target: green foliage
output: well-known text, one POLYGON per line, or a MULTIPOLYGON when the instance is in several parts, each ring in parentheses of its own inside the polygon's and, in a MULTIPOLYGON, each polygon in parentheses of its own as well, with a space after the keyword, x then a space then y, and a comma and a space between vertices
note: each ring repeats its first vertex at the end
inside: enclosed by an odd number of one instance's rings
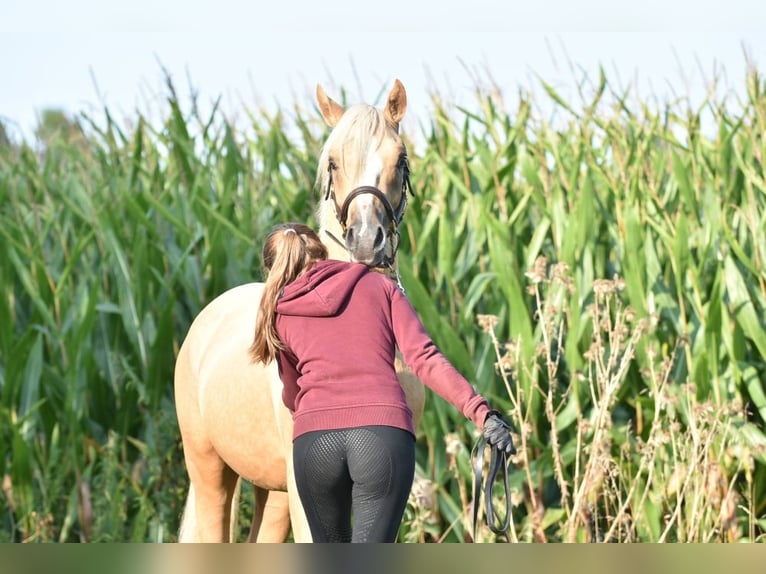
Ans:
MULTIPOLYGON (((476 107, 451 114, 436 102, 419 151, 409 144, 415 196, 403 220, 400 265, 404 286, 434 339, 458 368, 515 424, 519 454, 512 467, 514 539, 522 540, 754 540, 761 536, 766 518, 765 354, 766 232, 766 100, 761 79, 754 70, 747 80, 747 99, 736 112, 712 98, 699 108, 673 103, 656 109, 612 90, 603 73, 591 97, 578 106, 542 84, 557 124, 542 119, 540 102, 525 93, 512 113, 497 98, 477 89, 476 107)), ((274 222, 297 219, 314 225, 316 161, 326 130, 315 111, 250 112, 245 128, 234 127, 217 106, 206 119, 186 109, 170 86, 164 119, 158 126, 139 115, 129 128, 119 126, 108 112, 79 120, 50 116, 40 148, 0 145, 0 438, 10 447, 0 459, 0 541, 174 541, 187 484, 172 399, 173 359, 192 319, 208 301, 232 286, 260 277, 260 241, 274 222)), ((470 448, 477 434, 452 407, 430 394, 418 441, 418 476, 399 536, 408 541, 462 541, 470 539, 470 448)))

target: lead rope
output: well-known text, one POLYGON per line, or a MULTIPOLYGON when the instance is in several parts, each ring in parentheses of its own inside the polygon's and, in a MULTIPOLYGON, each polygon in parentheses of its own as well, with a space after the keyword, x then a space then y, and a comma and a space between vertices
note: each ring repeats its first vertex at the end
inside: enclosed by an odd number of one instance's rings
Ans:
POLYGON ((500 537, 504 538, 506 542, 510 542, 508 533, 511 516, 507 453, 491 446, 491 450, 489 468, 485 483, 483 484, 484 453, 488 444, 486 438, 482 436, 474 446, 471 455, 473 461, 474 481, 473 520, 473 540, 475 544, 478 524, 478 514, 482 492, 484 492, 485 512, 487 524, 491 531, 500 537), (505 504, 505 517, 500 521, 494 505, 493 495, 493 486, 501 470, 503 480, 505 504))

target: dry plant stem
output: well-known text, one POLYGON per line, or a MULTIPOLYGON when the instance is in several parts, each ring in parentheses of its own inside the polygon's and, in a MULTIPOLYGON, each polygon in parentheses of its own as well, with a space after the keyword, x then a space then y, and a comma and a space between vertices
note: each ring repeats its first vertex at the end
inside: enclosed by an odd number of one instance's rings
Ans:
POLYGON ((617 318, 613 326, 607 298, 605 302, 606 312, 602 315, 600 311, 601 307, 597 305, 594 320, 596 349, 604 349, 600 328, 608 328, 610 341, 609 358, 605 366, 600 352, 595 353, 596 380, 594 385, 592 373, 590 378, 592 394, 597 404, 597 411, 595 419, 591 453, 575 496, 572 511, 567 522, 568 540, 575 541, 580 514, 584 506, 584 500, 587 495, 601 463, 599 455, 608 439, 608 427, 611 405, 633 357, 636 344, 641 335, 641 330, 634 330, 623 351, 619 353, 620 339, 624 316, 621 312, 616 313, 617 318))
POLYGON ((468 495, 464 482, 460 478, 460 474, 458 469, 456 459, 452 463, 454 473, 454 477, 458 485, 461 502, 461 508, 470 508, 471 506, 469 502, 468 495))
MULTIPOLYGON (((544 343, 548 380, 548 389, 545 395, 545 404, 546 414, 551 426, 549 434, 553 453, 554 468, 555 476, 561 492, 561 502, 566 514, 570 516, 569 489, 568 483, 564 475, 556 422, 556 415, 553 404, 553 390, 558 370, 560 353, 557 351, 555 361, 551 356, 551 339, 548 332, 548 327, 553 325, 553 318, 549 316, 549 306, 547 300, 544 304, 541 300, 539 286, 535 283, 534 290, 537 309, 542 309, 540 316, 542 327, 542 335, 544 343)), ((559 326, 558 341, 562 338, 563 322, 559 326)))
POLYGON ((722 512, 732 491, 732 488, 738 473, 734 473, 725 495, 721 497, 720 503, 717 509, 706 503, 706 490, 710 488, 709 484, 711 468, 717 468, 715 458, 711 461, 711 450, 707 445, 717 436, 729 437, 731 422, 729 418, 725 418, 722 424, 720 408, 715 407, 715 417, 712 424, 707 431, 707 440, 705 445, 701 445, 702 451, 702 462, 701 466, 704 471, 698 476, 699 488, 703 491, 701 496, 695 496, 693 500, 693 508, 689 528, 688 540, 701 541, 707 541, 712 539, 717 530, 713 525, 720 521, 720 533, 724 533, 726 529, 723 520, 722 512), (706 525, 710 525, 707 535, 703 534, 706 525))
POLYGON ((534 284, 535 299, 537 308, 543 310, 538 312, 539 319, 542 325, 541 333, 543 340, 545 351, 547 373, 549 381, 553 381, 558 370, 559 358, 558 352, 555 360, 551 360, 551 339, 548 330, 552 323, 552 319, 548 313, 548 304, 541 301, 538 284, 534 284))
POLYGON ((458 522, 462 520, 462 517, 459 516, 454 519, 437 540, 437 543, 443 543, 446 538, 449 534, 454 528, 458 522))
MULTIPOLYGON (((530 492, 534 492, 534 484, 532 478, 528 457, 529 448, 528 446, 526 428, 530 423, 522 417, 522 410, 517 406, 514 411, 516 415, 516 424, 518 424, 521 447, 520 451, 523 457, 523 465, 525 475, 530 492)), ((518 537, 512 511, 509 520, 511 534, 510 538, 512 542, 518 542, 518 537)), ((513 401, 516 406, 522 403, 521 389, 517 384, 517 394, 513 401)), ((536 511, 537 502, 535 496, 531 496, 533 511, 536 511)), ((506 384, 507 388, 510 388, 507 378, 507 373, 503 372, 503 378, 506 384)), ((527 409, 523 410, 526 414, 527 409)))
MULTIPOLYGON (((470 531, 470 514, 471 504, 468 498, 468 494, 464 483, 461 479, 457 463, 457 453, 453 454, 449 454, 449 468, 452 472, 454 478, 458 484, 459 494, 462 508, 467 510, 463 513, 463 526, 466 531, 470 531)), ((461 518, 459 516, 449 527, 446 531, 440 538, 444 538, 454 527, 455 523, 461 518)), ((448 448, 448 453, 451 452, 448 448)), ((472 503, 477 503, 477 500, 472 503)))
MULTIPOLYGON (((581 455, 583 452, 585 425, 581 413, 578 417, 577 440, 576 444, 577 444, 575 460, 574 485, 580 484, 581 459, 581 455)), ((572 509, 567 510, 567 524, 569 524, 573 519, 572 509)))
MULTIPOLYGON (((649 380, 652 382, 657 381, 653 394, 655 399, 654 404, 654 415, 645 450, 642 455, 638 470, 634 475, 634 479, 626 499, 615 518, 615 522, 605 536, 604 542, 608 542, 613 535, 617 523, 619 523, 628 506, 639 483, 638 479, 647 467, 647 480, 640 500, 632 515, 633 524, 638 524, 641 515, 654 478, 655 465, 650 464, 654 457, 661 429, 661 413, 665 406, 664 392, 670 376, 673 361, 668 361, 665 365, 662 376, 658 378, 654 363, 650 360, 649 364, 650 374, 649 380)), ((673 353, 674 357, 677 347, 673 353)))
POLYGON ((549 385, 545 403, 546 413, 551 426, 550 431, 550 440, 553 453, 554 471, 561 493, 561 503, 568 516, 571 510, 570 508, 568 484, 564 476, 562 462, 562 458, 560 452, 560 446, 558 440, 558 433, 555 413, 553 407, 552 389, 549 385))
MULTIPOLYGON (((700 508, 700 497, 695 495, 691 497, 691 502, 692 508, 688 519, 686 540, 690 541, 697 540, 697 533, 701 522, 704 522, 707 508, 700 508)), ((708 476, 709 460, 707 448, 700 455, 701 462, 699 465, 702 470, 694 479, 695 485, 693 489, 693 494, 698 494, 700 489, 704 489, 708 476)), ((695 446, 696 448, 696 441, 694 441, 695 446)))
MULTIPOLYGON (((737 473, 733 473, 732 477, 728 483, 728 489, 726 495, 727 498, 735 495, 735 485, 738 479, 739 472, 735 472, 737 473)), ((715 530, 711 530, 708 535, 702 542, 711 542, 715 534, 715 530)), ((749 525, 752 529, 753 524, 752 515, 750 515, 749 525)), ((722 533, 726 530, 725 525, 722 520, 721 528, 722 526, 722 533)), ((749 540, 754 541, 754 536, 751 536, 749 540)), ((719 512, 719 518, 721 518, 721 514, 719 512)), ((729 540, 723 540, 728 542, 729 540)))
MULTIPOLYGON (((530 494, 536 491, 536 485, 532 477, 530 465, 528 459, 528 454, 530 451, 527 439, 528 432, 531 427, 531 423, 529 419, 532 410, 530 406, 533 399, 533 393, 529 393, 527 399, 528 403, 523 410, 523 418, 521 417, 522 411, 519 411, 518 422, 521 430, 520 436, 522 451, 524 458, 524 469, 530 494)), ((538 512, 538 498, 532 494, 530 498, 533 514, 538 512)), ((523 405, 523 397, 520 385, 517 385, 517 391, 516 404, 523 405)), ((521 347, 521 343, 517 347, 517 362, 514 364, 518 364, 518 353, 521 347)), ((527 376, 531 379, 533 378, 532 373, 527 372, 527 376)))
POLYGON ((501 366, 499 370, 508 394, 513 406, 514 411, 519 412, 519 404, 513 392, 506 372, 502 365, 503 364, 500 349, 500 344, 495 334, 493 327, 489 327, 487 331, 489 333, 495 352, 497 361, 497 365, 501 366))
POLYGON ((604 538, 604 542, 609 542, 614 534, 615 529, 622 519, 639 484, 639 480, 645 469, 647 472, 647 480, 640 500, 633 514, 633 523, 638 523, 641 514, 654 477, 654 465, 650 463, 654 457, 655 447, 653 443, 661 429, 660 416, 663 406, 661 396, 666 380, 664 377, 656 388, 655 393, 654 418, 645 450, 642 455, 638 470, 634 475, 634 479, 622 505, 616 515, 613 523, 604 538))
POLYGON ((748 506, 746 511, 749 518, 748 533, 750 541, 755 541, 756 512, 755 505, 755 486, 753 481, 749 480, 748 497, 748 506))
POLYGON ((678 522, 679 526, 679 532, 684 532, 681 527, 680 512, 683 505, 685 494, 689 487, 692 478, 696 476, 696 469, 700 464, 701 460, 706 458, 706 453, 714 436, 712 431, 702 447, 702 452, 692 458, 692 464, 686 472, 684 483, 677 497, 677 503, 674 509, 673 513, 668 521, 664 530, 657 542, 665 542, 666 539, 674 522, 678 522))
MULTIPOLYGON (((504 368, 500 351, 500 344, 494 332, 494 328, 490 327, 487 332, 489 333, 495 352, 500 373, 512 404, 519 431, 519 435, 521 443, 520 448, 522 453, 528 453, 524 421, 521 416, 521 410, 519 406, 521 402, 521 397, 514 395, 508 378, 508 374, 504 368)), ((516 531, 512 510, 511 508, 509 519, 510 538, 511 542, 518 542, 518 537, 516 531)), ((530 489, 533 487, 532 478, 529 469, 528 461, 525 459, 524 467, 530 489)), ((535 497, 532 497, 533 505, 535 505, 535 497)), ((517 393, 521 392, 517 384, 517 393)), ((517 350, 517 361, 518 359, 518 348, 517 350)))

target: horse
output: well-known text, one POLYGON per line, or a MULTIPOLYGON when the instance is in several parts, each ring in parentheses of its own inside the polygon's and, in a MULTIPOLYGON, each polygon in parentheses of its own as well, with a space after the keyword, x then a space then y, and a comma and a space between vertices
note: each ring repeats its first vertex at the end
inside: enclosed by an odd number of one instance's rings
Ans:
MULTIPOLYGON (((177 354, 174 375, 175 408, 183 447, 184 459, 190 482, 178 535, 178 542, 235 542, 241 481, 249 481, 254 487, 255 507, 248 542, 286 542, 292 529, 294 542, 311 542, 311 535, 295 486, 292 464, 292 417, 281 401, 282 386, 275 363, 253 363, 249 354, 263 283, 253 281, 225 291, 204 307, 194 319, 177 354)), ((407 107, 406 91, 397 78, 382 109, 364 103, 346 108, 327 96, 321 85, 317 85, 316 98, 321 116, 331 129, 320 153, 316 184, 321 193, 317 214, 319 234, 331 258, 364 263, 398 280, 396 255, 399 243, 398 227, 407 205, 407 192, 411 193, 407 149, 398 132, 407 107)), ((397 353, 397 371, 416 425, 422 417, 425 395, 423 384, 408 370, 397 353)))

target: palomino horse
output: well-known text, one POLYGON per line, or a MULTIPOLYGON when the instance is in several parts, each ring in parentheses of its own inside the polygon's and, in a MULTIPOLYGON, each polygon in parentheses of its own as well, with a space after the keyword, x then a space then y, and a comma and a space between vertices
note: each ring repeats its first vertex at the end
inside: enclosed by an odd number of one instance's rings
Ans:
MULTIPOLYGON (((186 465, 191 482, 179 533, 179 541, 232 541, 235 536, 240 478, 254 484, 256 506, 249 541, 284 542, 291 526, 295 542, 312 540, 295 488, 292 470, 292 418, 281 400, 281 384, 275 364, 253 364, 247 350, 251 343, 263 283, 247 283, 223 293, 207 305, 194 320, 178 354, 175 370, 175 400, 186 465)), ((321 152, 317 180, 323 196, 319 206, 320 235, 327 246, 331 258, 358 261, 384 270, 396 279, 398 225, 405 211, 409 182, 406 149, 397 131, 406 110, 406 92, 397 79, 383 110, 360 103, 346 110, 317 87, 317 99, 323 119, 333 128, 321 152)), ((398 361, 397 370, 416 424, 423 413, 424 386, 398 361)))

